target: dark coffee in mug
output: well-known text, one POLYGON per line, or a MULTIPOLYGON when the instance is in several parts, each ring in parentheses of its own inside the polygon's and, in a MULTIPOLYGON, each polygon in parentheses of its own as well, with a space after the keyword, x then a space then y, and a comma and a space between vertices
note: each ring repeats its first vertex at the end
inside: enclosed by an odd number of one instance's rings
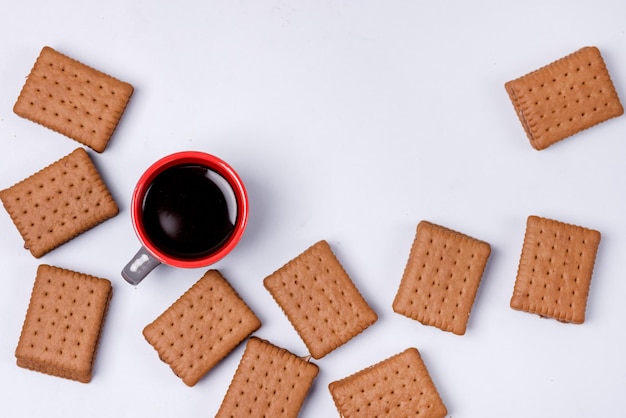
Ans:
POLYGON ((142 206, 143 226, 148 239, 163 252, 173 257, 183 259, 197 259, 208 255, 219 249, 233 233, 237 214, 235 198, 232 190, 225 179, 207 167, 199 164, 189 163, 170 167, 157 174, 145 194, 142 206))

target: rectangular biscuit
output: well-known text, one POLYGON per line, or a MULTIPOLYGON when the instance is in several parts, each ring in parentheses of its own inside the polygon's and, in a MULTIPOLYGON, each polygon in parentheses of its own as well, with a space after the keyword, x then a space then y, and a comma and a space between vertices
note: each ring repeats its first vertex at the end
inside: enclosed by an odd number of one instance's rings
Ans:
POLYGON ((375 312, 371 309, 339 262, 326 241, 319 241, 308 249, 269 276, 264 279, 264 285, 284 312, 315 359, 319 359, 351 339, 375 322, 378 318, 375 312))
POLYGON ((49 47, 43 47, 28 77, 14 106, 14 112, 18 115, 69 137, 99 152, 104 151, 122 115, 133 92, 133 86, 94 69, 62 54, 49 47))
POLYGON ((252 336, 248 341, 244 353, 215 418, 275 417, 296 418, 313 382, 319 371, 318 366, 268 342, 252 336))
POLYGON ((0 199, 25 242, 25 246, 37 259, 75 237, 118 214, 119 209, 87 152, 82 148, 77 148, 73 152, 29 177, 6 189, 0 191, 0 199))
POLYGON ((393 302, 393 308, 395 312, 429 325, 460 335, 465 334, 470 314, 481 279, 490 253, 490 244, 426 221, 420 221, 399 288, 393 302))
POLYGON ((536 216, 529 216, 513 294, 509 305, 514 309, 556 319, 565 322, 580 324, 584 322, 588 296, 597 251, 601 237, 600 232, 586 228, 536 216))
POLYGON ((561 140, 609 119, 622 115, 624 111, 599 50, 595 47, 585 47, 565 57, 515 80, 505 83, 505 87, 532 146, 540 151, 561 140))
POLYGON ((40 372, 85 383, 91 382, 94 361, 100 336, 112 291, 111 282, 108 280, 44 264, 39 266, 37 272, 28 308, 15 354, 18 366, 40 372))
POLYGON ((247 337, 261 326, 261 322, 220 273, 216 270, 210 270, 164 312, 143 330, 144 337, 154 347, 162 361, 168 364, 176 375, 181 378, 186 385, 193 386, 211 369, 247 337))
POLYGON ((329 390, 336 406, 342 418, 365 417, 405 417, 442 418, 447 415, 447 410, 417 349, 411 348, 345 378, 329 383, 329 390))

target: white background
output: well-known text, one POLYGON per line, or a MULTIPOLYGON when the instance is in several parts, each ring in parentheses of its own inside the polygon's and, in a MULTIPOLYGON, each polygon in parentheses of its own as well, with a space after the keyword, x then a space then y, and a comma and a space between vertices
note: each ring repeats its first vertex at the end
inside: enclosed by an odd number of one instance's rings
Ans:
POLYGON ((151 163, 171 152, 193 149, 213 153, 236 167, 248 187, 251 207, 249 226, 239 246, 217 266, 264 323, 257 335, 302 356, 308 351, 262 284, 264 278, 319 239, 326 239, 380 320, 372 327, 316 363, 321 370, 300 413, 303 418, 337 416, 327 384, 410 347, 418 347, 452 417, 595 417, 623 415, 626 380, 624 308, 624 254, 626 250, 626 201, 624 197, 626 116, 614 119, 538 152, 530 146, 502 84, 587 45, 599 46, 619 94, 626 101, 626 4, 622 0, 505 2, 501 1, 220 1, 110 0, 105 2, 20 0, 3 4, 0 11, 0 189, 10 186, 80 146, 77 142, 16 116, 11 109, 41 48, 46 45, 134 85, 136 91, 105 153, 90 153, 120 207, 121 214, 37 260, 24 250, 21 238, 4 209, 0 219, 0 416, 97 417, 206 417, 215 415, 243 352, 242 344, 193 388, 184 385, 143 338, 141 330, 202 276, 206 269, 184 270, 161 266, 136 288, 125 283, 118 273, 139 246, 130 222, 129 203, 136 180, 151 163), (98 352, 92 383, 82 384, 17 368, 14 355, 36 270, 41 262, 111 279, 114 293, 98 352), (492 251, 464 337, 454 335, 395 314, 391 307, 418 223, 423 218, 491 243, 492 251), (602 235, 584 325, 568 325, 509 308, 527 216, 534 214, 597 229, 602 235))

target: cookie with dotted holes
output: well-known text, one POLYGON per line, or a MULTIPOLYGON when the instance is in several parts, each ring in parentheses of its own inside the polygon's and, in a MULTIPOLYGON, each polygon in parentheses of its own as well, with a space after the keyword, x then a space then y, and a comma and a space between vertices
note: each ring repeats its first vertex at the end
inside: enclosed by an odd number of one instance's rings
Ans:
POLYGON ((536 216, 530 216, 528 219, 518 271, 510 306, 514 309, 556 319, 560 321, 579 324, 584 322, 589 289, 597 251, 601 237, 600 232, 590 229, 536 216))
POLYGON ((112 288, 109 280, 44 264, 39 266, 19 341, 15 353, 18 366, 43 373, 86 383, 91 381, 94 362, 102 328, 112 293, 112 288))
POLYGON ((20 116, 58 132, 83 144, 98 152, 104 151, 122 115, 133 92, 133 86, 85 65, 46 46, 41 51, 28 77, 14 106, 14 112, 20 116))
POLYGON ((407 263, 397 292, 392 305, 395 312, 416 320, 426 325, 430 325, 460 335, 465 333, 470 314, 481 279, 490 253, 490 245, 484 242, 441 226, 422 220, 418 225, 407 263))
POLYGON ((210 270, 156 319, 144 328, 143 334, 147 341, 155 348, 161 360, 168 364, 172 370, 187 386, 193 386, 211 369, 247 337, 261 326, 261 322, 221 274, 216 270, 210 270))
POLYGON ((257 337, 251 337, 247 343, 246 348, 220 407, 215 418, 248 417, 275 417, 296 418, 308 393, 311 386, 319 371, 318 366, 285 350, 257 337))
POLYGON ((118 214, 119 210, 117 205, 88 154, 83 148, 77 148, 73 152, 29 177, 6 189, 0 191, 0 199, 24 240, 26 248, 37 258, 108 219, 118 214))
POLYGON ((264 285, 284 312, 314 358, 319 359, 350 340, 378 320, 377 315, 368 305, 334 254, 326 241, 319 241, 295 258, 269 276, 264 279, 264 285))
POLYGON ((505 87, 532 146, 540 151, 561 140, 609 119, 622 115, 624 111, 617 94, 599 49, 595 47, 585 47, 565 57, 515 80, 505 83, 505 87))
POLYGON ((329 383, 329 390, 340 414, 343 418, 364 417, 389 417, 412 416, 427 418, 442 418, 446 416, 447 410, 423 361, 417 349, 410 348, 402 352, 345 378, 329 383))

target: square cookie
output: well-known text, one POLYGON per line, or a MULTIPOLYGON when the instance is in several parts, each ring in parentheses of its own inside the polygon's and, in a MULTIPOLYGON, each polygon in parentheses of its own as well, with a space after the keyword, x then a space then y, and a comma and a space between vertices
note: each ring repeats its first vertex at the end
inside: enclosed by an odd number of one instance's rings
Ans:
POLYGON ((85 65, 60 53, 49 47, 44 47, 36 61, 13 108, 16 114, 71 138, 99 152, 104 151, 122 115, 133 92, 133 86, 85 65))
POLYGON ((590 229, 536 216, 530 216, 528 219, 518 271, 510 306, 514 309, 556 319, 560 321, 579 324, 584 322, 589 289, 597 251, 601 237, 600 232, 590 229))
POLYGON ((418 225, 407 263, 397 293, 393 302, 393 308, 395 312, 416 320, 425 325, 429 325, 460 335, 465 333, 470 314, 481 279, 490 253, 490 245, 484 242, 427 221, 421 221, 418 225))
POLYGON ((297 417, 308 392, 319 371, 318 366, 268 342, 255 337, 251 337, 218 412, 215 418, 250 417, 278 417, 293 418, 297 417))
POLYGON ((377 320, 377 314, 371 309, 339 262, 326 241, 319 241, 275 272, 264 279, 264 285, 284 312, 315 359, 319 359, 356 336, 377 320))
POLYGON ((210 270, 164 312, 143 330, 144 337, 156 350, 161 360, 168 364, 172 370, 187 386, 193 386, 211 369, 247 337, 261 326, 261 322, 220 273, 216 270, 210 270))
POLYGON ((329 383, 329 391, 342 418, 367 417, 405 417, 442 418, 447 415, 447 410, 417 349, 410 348, 400 353, 341 380, 329 383))
POLYGON ((505 83, 505 87, 532 146, 539 151, 559 141, 602 122, 623 114, 623 109, 603 59, 597 47, 585 47, 565 57, 515 80, 505 83))
POLYGON ((119 209, 87 152, 82 148, 78 148, 70 154, 20 182, 6 189, 0 191, 0 199, 25 242, 25 246, 37 259, 43 255, 106 220, 118 214, 119 209))
POLYGON ((91 382, 93 365, 100 336, 112 291, 110 280, 47 265, 39 265, 22 330, 15 353, 18 366, 40 372, 85 383, 91 382))

